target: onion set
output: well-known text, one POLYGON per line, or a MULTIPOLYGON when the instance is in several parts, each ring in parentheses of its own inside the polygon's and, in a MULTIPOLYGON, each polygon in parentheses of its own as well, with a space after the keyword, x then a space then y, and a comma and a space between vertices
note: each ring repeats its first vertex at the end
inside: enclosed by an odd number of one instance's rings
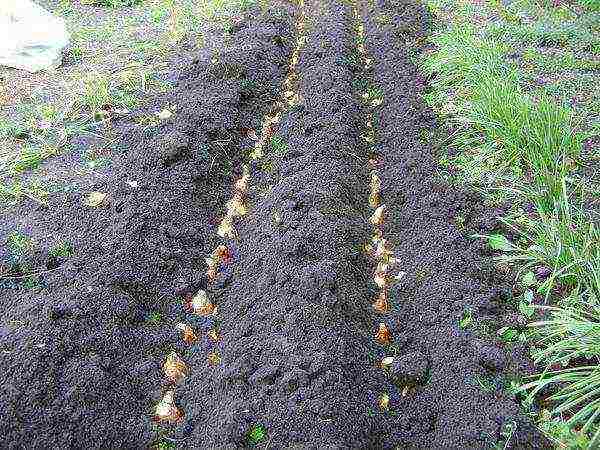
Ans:
POLYGON ((391 339, 391 334, 388 328, 385 323, 380 323, 379 326, 378 330, 375 336, 375 339, 380 343, 385 345, 390 343, 391 339))
POLYGON ((163 366, 163 371, 167 380, 173 383, 177 383, 186 376, 188 370, 185 363, 179 356, 176 352, 171 352, 167 357, 165 362, 163 366))
POLYGON ((154 421, 159 422, 178 423, 183 417, 183 412, 176 407, 174 401, 174 391, 170 390, 165 393, 162 399, 155 408, 154 421))
POLYGON ((192 344, 196 342, 198 338, 193 329, 188 325, 184 323, 179 323, 176 325, 176 329, 182 332, 183 336, 183 340, 188 344, 192 344))
POLYGON ((192 312, 194 314, 204 316, 208 316, 214 313, 216 309, 215 305, 210 301, 207 294, 205 290, 200 290, 192 299, 188 301, 187 306, 192 312))

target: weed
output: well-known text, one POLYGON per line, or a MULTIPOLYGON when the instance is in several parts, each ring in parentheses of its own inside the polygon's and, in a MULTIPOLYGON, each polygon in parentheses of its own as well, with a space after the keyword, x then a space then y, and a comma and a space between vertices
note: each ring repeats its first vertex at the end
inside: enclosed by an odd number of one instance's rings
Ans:
POLYGON ((459 214, 458 213, 455 217, 455 222, 458 228, 459 228, 463 229, 465 226, 466 220, 464 216, 459 214))
POLYGON ((150 325, 156 326, 160 325, 163 321, 162 313, 154 311, 148 315, 146 322, 150 325))
POLYGON ((462 314, 461 318, 459 320, 458 324, 460 329, 465 329, 471 325, 473 321, 472 313, 471 309, 467 308, 462 314))
POLYGON ((49 194, 46 184, 36 180, 30 180, 24 183, 18 181, 14 181, 9 184, 4 184, 0 183, 0 200, 10 203, 19 203, 23 198, 27 198, 41 204, 46 205, 45 200, 49 194))
POLYGON ((7 240, 7 245, 9 250, 13 256, 20 256, 24 255, 33 249, 34 245, 33 241, 30 237, 23 233, 15 231, 9 234, 7 240))
POLYGON ((567 413, 572 414, 565 422, 570 428, 579 427, 583 433, 594 432, 592 443, 600 442, 600 400, 597 396, 600 386, 600 368, 596 365, 600 354, 600 307, 597 303, 585 302, 576 294, 572 294, 562 306, 542 308, 549 314, 549 319, 533 323, 542 346, 532 354, 537 364, 544 363, 547 369, 521 388, 529 393, 528 400, 532 401, 537 394, 548 386, 556 387, 549 399, 557 403, 557 407, 552 410, 551 415, 558 418, 567 413), (572 413, 576 409, 576 413, 572 413))
POLYGON ((48 146, 40 147, 26 146, 21 148, 20 152, 15 155, 11 166, 12 170, 18 173, 38 168, 44 160, 58 153, 58 149, 48 146))
POLYGON ((489 379, 485 378, 481 376, 475 376, 474 379, 477 384, 483 391, 488 392, 493 392, 495 389, 495 385, 493 381, 489 379))
POLYGON ((270 149, 275 152, 279 154, 282 154, 286 152, 288 148, 288 146, 281 136, 280 136, 276 134, 271 137, 270 144, 270 149))
POLYGON ((517 427, 516 421, 508 421, 503 423, 500 432, 500 440, 495 447, 495 449, 502 450, 509 448, 510 442, 517 427))
POLYGON ((507 326, 501 328, 497 331, 497 335, 500 340, 506 343, 509 343, 517 340, 519 336, 519 332, 515 329, 507 326))
POLYGON ((74 249, 71 243, 64 241, 51 248, 49 252, 50 256, 65 258, 72 256, 74 252, 74 249))
POLYGON ((84 79, 83 93, 80 102, 90 110, 94 119, 98 120, 102 118, 101 112, 105 106, 111 104, 110 85, 109 77, 95 73, 90 75, 84 79))
POLYGON ((588 436, 580 431, 575 431, 564 421, 559 418, 552 418, 548 410, 543 410, 540 419, 540 427, 545 434, 555 442, 557 448, 572 450, 587 450, 592 448, 590 440, 588 436))
POLYGON ((164 440, 162 440, 156 444, 156 449, 159 450, 172 450, 176 449, 176 444, 170 441, 164 440))
POLYGON ((260 424, 256 424, 251 427, 248 433, 247 437, 248 441, 251 445, 257 445, 265 439, 267 432, 266 428, 260 424))

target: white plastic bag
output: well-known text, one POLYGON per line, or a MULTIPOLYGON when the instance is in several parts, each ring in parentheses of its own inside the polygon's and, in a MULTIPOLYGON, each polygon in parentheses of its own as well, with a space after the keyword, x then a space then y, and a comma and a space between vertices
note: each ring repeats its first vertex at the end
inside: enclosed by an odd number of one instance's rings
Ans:
POLYGON ((68 45, 69 37, 64 21, 60 18, 54 16, 30 0, 0 0, 0 66, 7 66, 34 72, 42 70, 56 68, 61 64, 62 50, 68 45))

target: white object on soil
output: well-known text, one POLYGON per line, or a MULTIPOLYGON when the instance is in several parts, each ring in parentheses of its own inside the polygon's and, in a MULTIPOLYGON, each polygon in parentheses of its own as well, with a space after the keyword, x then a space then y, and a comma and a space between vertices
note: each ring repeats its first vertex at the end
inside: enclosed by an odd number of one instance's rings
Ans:
POLYGON ((34 72, 46 69, 52 69, 58 67, 61 62, 63 48, 68 45, 69 37, 64 21, 60 18, 54 16, 30 0, 0 0, 0 66, 7 66, 34 72))

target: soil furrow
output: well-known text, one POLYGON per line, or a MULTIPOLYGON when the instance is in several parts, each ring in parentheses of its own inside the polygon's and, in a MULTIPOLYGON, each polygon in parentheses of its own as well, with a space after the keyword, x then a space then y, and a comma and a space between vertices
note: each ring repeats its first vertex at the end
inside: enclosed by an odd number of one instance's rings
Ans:
MULTIPOLYGON (((243 129, 247 137, 256 141, 246 160, 242 164, 242 173, 232 186, 232 196, 225 205, 225 215, 220 221, 216 231, 222 241, 205 260, 207 266, 206 279, 208 287, 216 282, 222 284, 222 276, 230 276, 228 266, 236 256, 235 248, 239 236, 236 230, 236 222, 248 213, 247 194, 252 178, 248 160, 260 161, 273 135, 274 126, 279 122, 281 115, 287 107, 292 106, 297 103, 297 95, 294 90, 297 79, 296 67, 303 42, 304 12, 303 3, 300 1, 296 14, 295 44, 290 56, 287 74, 283 81, 279 100, 275 101, 261 123, 260 136, 251 128, 243 129)), ((204 288, 195 293, 184 293, 185 302, 184 307, 187 313, 186 322, 178 323, 177 328, 183 332, 183 341, 191 346, 197 345, 200 338, 207 341, 212 349, 208 351, 205 359, 209 365, 216 366, 221 365, 222 357, 216 347, 221 337, 216 326, 219 321, 219 314, 227 314, 227 311, 219 310, 204 288), (196 327, 189 325, 191 321, 196 327)), ((169 352, 162 369, 168 381, 173 385, 165 394, 156 408, 154 419, 162 424, 179 425, 185 412, 175 403, 176 385, 189 376, 190 368, 177 352, 169 352)))
POLYGON ((392 242, 403 243, 396 248, 395 254, 407 275, 390 289, 391 314, 390 327, 397 331, 394 340, 396 354, 391 369, 401 375, 421 376, 417 387, 399 401, 398 408, 405 411, 410 408, 429 418, 433 428, 422 433, 408 427, 399 434, 399 445, 403 448, 485 448, 507 438, 507 448, 543 448, 545 442, 519 411, 519 407, 501 387, 506 376, 516 371, 522 364, 517 355, 509 356, 504 350, 461 329, 459 324, 466 315, 476 315, 499 309, 495 305, 503 280, 491 269, 479 246, 466 238, 457 226, 457 217, 464 216, 479 218, 483 224, 490 221, 490 212, 484 210, 480 199, 447 186, 437 175, 437 164, 431 147, 419 139, 421 131, 435 125, 422 100, 425 86, 423 80, 410 60, 409 49, 423 35, 425 22, 425 12, 416 1, 380 1, 361 3, 361 14, 365 22, 366 50, 375 63, 368 77, 371 87, 382 90, 382 103, 374 105, 375 137, 381 183, 381 200, 386 206, 387 217, 382 226, 383 232, 392 242), (494 388, 486 391, 477 383, 478 379, 489 380, 494 388))

